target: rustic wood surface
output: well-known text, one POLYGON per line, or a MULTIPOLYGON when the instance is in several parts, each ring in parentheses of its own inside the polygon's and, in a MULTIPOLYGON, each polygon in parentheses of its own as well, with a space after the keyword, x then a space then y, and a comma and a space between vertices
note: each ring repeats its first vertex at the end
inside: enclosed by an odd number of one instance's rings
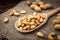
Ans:
MULTIPOLYGON (((30 13, 34 12, 35 11, 31 9, 26 3, 26 1, 22 1, 20 2, 13 7, 12 7, 12 3, 11 5, 11 6, 10 6, 7 8, 2 8, 4 9, 0 8, 0 27, 1 31, 0 31, 3 37, 8 39, 9 40, 48 40, 47 37, 49 33, 53 31, 57 33, 58 34, 60 34, 60 31, 56 31, 53 26, 52 24, 52 20, 56 17, 56 14, 52 16, 48 19, 47 23, 38 29, 30 33, 25 34, 23 33, 18 32, 15 28, 15 23, 16 21, 20 16, 17 17, 15 16, 9 16, 9 12, 13 9, 17 10, 19 12, 22 10, 26 10, 27 12, 27 14, 22 14, 21 16, 22 16, 27 15, 30 13), (36 33, 39 32, 39 31, 43 33, 45 36, 45 38, 41 38, 37 37, 36 33), (4 23, 3 24, 2 19, 5 17, 9 18, 9 22, 8 23, 4 23)), ((60 0, 41 0, 46 3, 51 3, 52 4, 54 8, 53 9, 43 10, 41 11, 46 13, 49 12, 54 9, 58 7, 60 7, 60 0)))

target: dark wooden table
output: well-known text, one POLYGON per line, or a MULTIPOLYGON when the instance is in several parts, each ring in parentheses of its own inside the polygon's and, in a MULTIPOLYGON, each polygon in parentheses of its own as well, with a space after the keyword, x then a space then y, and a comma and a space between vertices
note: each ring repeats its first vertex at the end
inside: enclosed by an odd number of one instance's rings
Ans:
MULTIPOLYGON (((15 5, 16 4, 12 4, 16 6, 13 6, 13 8, 11 3, 11 6, 10 6, 6 8, 0 8, 0 27, 1 31, 0 31, 2 35, 3 38, 8 38, 6 39, 5 40, 9 39, 7 40, 48 40, 47 37, 49 33, 53 31, 57 33, 58 34, 60 34, 60 31, 57 31, 53 28, 52 21, 56 16, 56 14, 52 16, 48 19, 47 23, 40 28, 30 33, 25 34, 23 33, 18 32, 15 28, 15 22, 20 16, 17 17, 15 16, 9 16, 9 11, 10 13, 11 9, 14 9, 18 11, 19 12, 22 10, 26 10, 27 12, 27 14, 22 14, 21 16, 22 16, 27 15, 30 13, 34 12, 35 11, 31 9, 26 3, 26 1, 23 1, 19 2, 19 3, 15 5), (36 36, 36 33, 39 32, 39 31, 43 33, 45 36, 45 38, 40 38, 36 36), (3 24, 2 19, 5 17, 9 18, 9 22, 8 23, 4 23, 3 24)), ((50 3, 55 7, 52 9, 47 10, 43 10, 41 11, 46 13, 49 12, 54 9, 58 7, 60 7, 60 0, 41 0, 46 3, 50 3)), ((57 40, 57 39, 56 38, 56 40, 57 40)))

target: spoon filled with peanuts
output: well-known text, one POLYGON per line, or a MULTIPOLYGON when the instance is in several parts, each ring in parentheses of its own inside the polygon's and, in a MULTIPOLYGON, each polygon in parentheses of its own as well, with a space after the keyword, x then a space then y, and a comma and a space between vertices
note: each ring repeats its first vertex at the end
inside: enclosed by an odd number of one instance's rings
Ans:
POLYGON ((42 27, 42 25, 46 23, 49 17, 53 15, 54 14, 56 14, 59 10, 60 12, 60 7, 56 9, 55 9, 48 13, 37 13, 35 12, 31 14, 29 14, 25 16, 19 18, 15 23, 15 28, 19 31, 23 33, 26 33, 31 32, 41 27, 42 27))

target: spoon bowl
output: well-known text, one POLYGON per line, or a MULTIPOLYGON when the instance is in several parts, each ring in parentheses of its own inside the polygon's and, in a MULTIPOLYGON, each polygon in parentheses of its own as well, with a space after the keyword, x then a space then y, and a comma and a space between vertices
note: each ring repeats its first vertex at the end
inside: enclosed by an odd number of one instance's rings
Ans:
POLYGON ((18 19, 15 24, 15 28, 19 31, 23 33, 26 33, 31 32, 39 28, 47 22, 48 18, 54 14, 55 14, 60 11, 60 7, 48 13, 43 13, 41 14, 45 15, 45 19, 44 20, 40 25, 33 29, 29 30, 21 30, 17 27, 18 25, 17 26, 18 23, 18 19))
POLYGON ((16 21, 15 26, 15 27, 18 31, 26 33, 27 32, 31 32, 37 29, 43 25, 44 24, 45 24, 48 18, 46 14, 45 13, 41 13, 47 17, 43 20, 45 21, 43 22, 38 26, 35 28, 31 30, 21 30, 18 28, 17 27, 18 20, 16 21))

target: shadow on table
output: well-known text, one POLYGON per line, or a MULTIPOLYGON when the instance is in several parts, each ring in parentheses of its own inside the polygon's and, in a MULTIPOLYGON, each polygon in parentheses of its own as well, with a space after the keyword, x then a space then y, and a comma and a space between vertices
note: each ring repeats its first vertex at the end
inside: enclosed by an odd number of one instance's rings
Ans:
POLYGON ((17 5, 20 1, 24 1, 22 0, 14 0, 13 2, 13 0, 9 2, 9 5, 5 6, 1 6, 0 4, 0 14, 12 8, 17 5))

